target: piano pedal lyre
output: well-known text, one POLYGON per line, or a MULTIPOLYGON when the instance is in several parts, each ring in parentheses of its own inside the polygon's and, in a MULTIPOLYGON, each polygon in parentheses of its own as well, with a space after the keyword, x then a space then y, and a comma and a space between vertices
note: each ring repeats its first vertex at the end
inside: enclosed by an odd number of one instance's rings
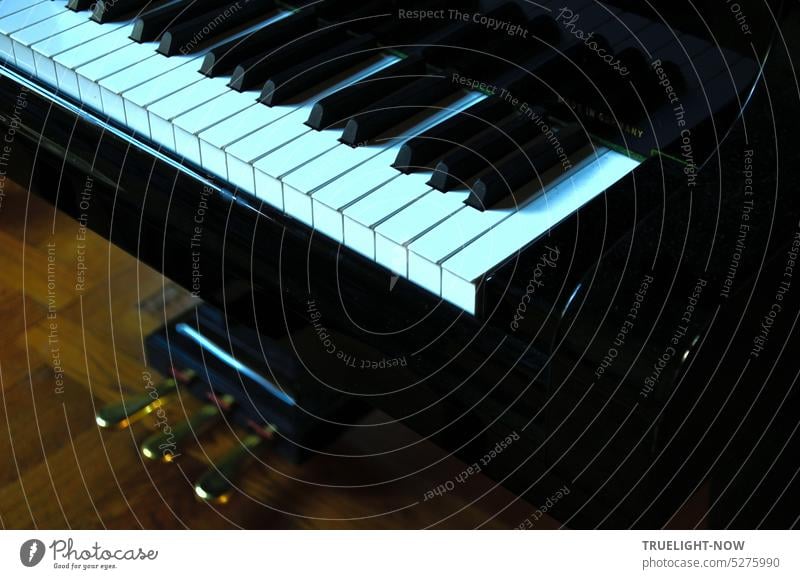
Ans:
POLYGON ((166 432, 162 431, 154 433, 145 439, 140 446, 142 454, 147 458, 153 460, 160 459, 164 462, 172 462, 177 454, 175 450, 179 444, 186 440, 192 434, 199 435, 213 426, 223 414, 229 411, 236 402, 231 395, 216 396, 209 393, 210 403, 204 405, 187 419, 177 424, 166 432))
POLYGON ((178 386, 186 386, 196 379, 196 373, 191 370, 173 370, 171 377, 154 386, 148 393, 117 403, 107 405, 99 409, 95 418, 97 425, 103 428, 109 428, 124 429, 141 420, 146 416, 165 405, 177 392, 178 386))
POLYGON ((226 504, 230 499, 235 482, 245 463, 254 453, 274 439, 277 430, 272 424, 262 427, 251 425, 253 432, 240 439, 237 446, 226 454, 202 475, 198 479, 194 486, 195 495, 201 500, 218 504, 226 504))

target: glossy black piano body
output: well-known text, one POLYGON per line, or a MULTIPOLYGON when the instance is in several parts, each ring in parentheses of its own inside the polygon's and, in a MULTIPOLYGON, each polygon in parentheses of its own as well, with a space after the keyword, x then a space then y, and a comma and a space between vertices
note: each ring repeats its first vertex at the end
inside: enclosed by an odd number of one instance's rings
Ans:
MULTIPOLYGON (((266 334, 288 335, 307 362, 309 398, 332 387, 376 405, 471 463, 484 461, 500 441, 513 434, 519 439, 485 463, 485 472, 538 505, 565 485, 572 491, 551 510, 570 527, 662 526, 704 480, 731 467, 720 456, 736 455, 729 441, 746 435, 735 424, 763 383, 780 402, 797 367, 783 357, 770 376, 769 354, 778 356, 798 312, 796 292, 786 296, 785 310, 769 337, 771 350, 754 359, 748 370, 763 378, 737 379, 740 361, 753 351, 752 339, 782 273, 798 224, 798 206, 783 187, 797 180, 790 170, 780 174, 782 188, 763 195, 748 216, 748 245, 759 251, 743 252, 730 285, 730 259, 741 231, 743 204, 741 168, 749 157, 762 189, 770 186, 776 160, 789 152, 798 127, 796 105, 788 91, 776 99, 761 86, 718 150, 706 145, 718 142, 740 110, 735 98, 726 103, 696 126, 697 149, 711 156, 697 175, 669 157, 680 157, 680 134, 632 173, 484 280, 479 316, 471 316, 258 201, 147 145, 36 89, 23 89, 24 79, 11 73, 1 79, 3 124, 14 129, 13 158, 8 175, 226 313, 230 318, 266 334), (81 199, 88 174, 94 183, 91 199, 81 199), (782 133, 774 140, 772 118, 780 118, 782 133), (767 296, 754 307, 752 294, 767 296)), ((769 406, 747 415, 747 433, 773 416, 790 425, 783 412, 798 398, 792 391, 778 415, 769 406)), ((710 524, 727 525, 738 509, 725 507, 729 496, 721 492, 710 524)), ((793 525, 791 509, 777 508, 766 524, 793 525)), ((769 63, 779 76, 787 73, 786 54, 775 54, 769 63)), ((272 408, 274 396, 250 391, 255 407, 272 408)), ((770 489, 785 488, 788 478, 777 476, 770 489)), ((748 526, 754 519, 743 516, 733 522, 748 526)), ((738 99, 748 99, 748 89, 741 87, 738 99)))

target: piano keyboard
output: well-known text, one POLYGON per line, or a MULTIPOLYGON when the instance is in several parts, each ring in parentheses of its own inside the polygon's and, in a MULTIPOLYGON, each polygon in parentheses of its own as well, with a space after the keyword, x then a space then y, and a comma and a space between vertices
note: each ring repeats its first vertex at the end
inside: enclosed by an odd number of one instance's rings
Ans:
MULTIPOLYGON (((291 12, 272 6, 271 2, 165 1, 0 0, 0 54, 7 63, 32 76, 37 82, 72 98, 97 116, 104 116, 331 238, 473 315, 480 283, 484 277, 637 167, 640 161, 577 137, 568 148, 569 168, 553 155, 534 121, 518 115, 497 114, 484 93, 467 91, 443 75, 430 74, 411 56, 382 49, 369 40, 337 29, 312 29, 306 10, 291 12), (496 129, 479 126, 468 136, 452 120, 471 117, 494 123, 511 141, 498 139, 496 129), (400 160, 420 151, 425 160, 421 167, 402 167, 400 160), (508 166, 514 183, 504 183, 506 171, 491 168, 508 166), (429 147, 429 138, 451 145, 429 147)), ((555 134, 568 139, 563 128, 555 134)))

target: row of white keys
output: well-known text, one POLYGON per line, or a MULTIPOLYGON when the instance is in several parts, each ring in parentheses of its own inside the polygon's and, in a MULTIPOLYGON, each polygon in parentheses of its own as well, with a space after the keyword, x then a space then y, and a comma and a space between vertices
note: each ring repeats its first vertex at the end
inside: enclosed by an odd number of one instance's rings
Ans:
MULTIPOLYGON (((380 145, 369 145, 353 148, 347 145, 341 144, 313 160, 301 168, 284 177, 283 182, 283 197, 273 201, 274 205, 284 207, 286 211, 310 226, 315 224, 312 209, 312 193, 326 189, 325 196, 331 195, 332 190, 341 190, 335 183, 352 168, 353 180, 360 184, 359 188, 370 185, 375 188, 397 175, 397 171, 391 167, 400 145, 392 145, 389 149, 380 145), (375 172, 371 168, 362 169, 367 161, 379 158, 380 162, 375 163, 375 172)), ((340 225, 336 239, 342 242, 342 229, 340 225)), ((320 230, 327 235, 334 236, 324 228, 320 230)))
MULTIPOLYGON (((199 165, 202 165, 200 134, 209 129, 218 125, 223 121, 248 109, 255 108, 254 102, 260 93, 256 91, 240 92, 232 90, 227 90, 203 104, 175 118, 173 122, 174 135, 177 153, 199 165)), ((212 140, 213 136, 205 135, 212 140)), ((222 165, 224 169, 224 158, 222 165)))
POLYGON ((547 232, 547 230, 557 224, 634 170, 641 162, 619 153, 603 148, 598 148, 595 157, 532 202, 520 208, 507 218, 442 263, 441 297, 471 313, 475 313, 477 289, 482 277, 547 232))
POLYGON ((214 174, 227 178, 228 174, 225 152, 227 146, 255 133, 276 120, 296 110, 298 106, 292 105, 269 107, 254 101, 260 96, 260 91, 250 91, 242 94, 252 102, 249 106, 200 132, 197 136, 200 146, 201 166, 214 174))
MULTIPOLYGON (((252 194, 256 194, 254 169, 252 163, 303 134, 313 129, 304 124, 316 102, 326 96, 367 77, 397 61, 397 56, 381 56, 369 64, 358 68, 343 79, 322 91, 312 99, 296 108, 289 114, 281 115, 280 119, 272 122, 251 134, 228 145, 225 149, 225 155, 229 181, 239 188, 252 194)), ((260 103, 259 107, 283 109, 288 107, 268 107, 260 103)))
POLYGON ((16 64, 21 69, 33 75, 37 75, 35 56, 32 46, 62 31, 67 31, 77 26, 86 24, 89 12, 77 13, 66 9, 66 5, 59 2, 61 10, 51 17, 29 26, 11 34, 12 45, 16 64))
MULTIPOLYGON (((107 34, 100 35, 87 42, 55 55, 52 59, 55 67, 55 73, 59 90, 79 100, 81 96, 76 70, 86 65, 124 48, 132 43, 129 37, 134 25, 130 23, 115 27, 110 26, 107 34)), ((90 22, 94 26, 102 28, 108 26, 90 22)))
POLYGON ((227 79, 219 77, 207 78, 194 82, 159 100, 154 102, 147 106, 147 112, 150 134, 153 139, 172 151, 177 151, 173 121, 176 117, 185 112, 197 108, 212 99, 231 90, 227 85, 227 79))
POLYGON ((408 268, 409 279, 438 295, 441 290, 440 270, 439 263, 480 235, 513 213, 514 209, 509 208, 480 211, 466 205, 409 245, 408 268))
MULTIPOLYGON (((474 312, 476 292, 482 277, 639 165, 637 161, 605 149, 598 150, 596 158, 522 208, 480 212, 463 205, 467 192, 438 193, 426 186, 427 174, 400 175, 391 166, 399 146, 350 148, 337 142, 339 131, 313 131, 304 125, 312 103, 291 107, 268 107, 252 102, 258 91, 243 93, 228 90, 221 78, 208 79, 197 71, 198 56, 165 58, 155 52, 155 44, 138 44, 126 39, 130 32, 128 25, 100 25, 86 20, 86 15, 65 10, 65 1, 44 1, 23 7, 21 1, 7 0, 0 3, 0 31, 12 45, 7 57, 21 68, 57 85, 66 84, 75 91, 76 84, 62 81, 70 75, 55 73, 54 63, 81 76, 80 95, 84 102, 124 122, 126 116, 121 95, 132 94, 147 111, 147 133, 177 149, 178 128, 169 123, 182 118, 194 138, 193 154, 200 162, 199 133, 241 113, 262 125, 245 125, 251 133, 244 137, 224 127, 233 140, 225 146, 225 170, 217 173, 229 176, 229 166, 248 156, 256 170, 252 181, 247 170, 234 182, 282 209, 469 312, 474 312), (179 73, 177 83, 163 83, 176 68, 179 73), (100 97, 86 82, 91 79, 99 84, 100 97), (149 83, 148 91, 133 92, 149 83)), ((314 101, 393 63, 395 57, 387 57, 315 97, 314 101)))
MULTIPOLYGON (((0 4, 0 19, 4 18, 17 12, 28 9, 34 4, 39 3, 32 0, 3 0, 0 4)), ((39 0, 40 3, 45 0, 39 0)))
MULTIPOLYGON (((99 81, 98 84, 100 89, 103 112, 112 118, 124 124, 127 123, 126 107, 123 93, 150 82, 164 74, 184 65, 191 66, 194 58, 189 56, 178 56, 167 58, 151 50, 148 57, 99 81)), ((169 79, 160 79, 158 84, 165 85, 167 90, 174 90, 171 75, 169 79)))
MULTIPOLYGON (((254 94, 243 95, 227 87, 228 79, 222 76, 210 78, 201 73, 199 70, 206 51, 190 56, 173 56, 168 58, 158 54, 160 58, 170 60, 178 58, 184 59, 183 63, 169 71, 167 76, 162 74, 124 93, 121 97, 124 103, 128 125, 172 151, 178 152, 173 121, 181 115, 205 104, 216 97, 228 93, 236 93, 244 100, 249 98, 252 105, 254 94)), ((292 13, 286 11, 280 11, 270 18, 224 38, 208 49, 233 40, 241 40, 246 38, 256 30, 281 20, 292 13)))
MULTIPOLYGON (((112 118, 124 124, 127 120, 125 104, 123 98, 123 93, 155 79, 184 65, 198 67, 196 56, 179 55, 172 57, 166 57, 156 52, 156 43, 136 43, 128 50, 141 49, 141 54, 146 55, 142 60, 98 81, 98 85, 100 89, 103 112, 112 118)), ((172 90, 175 86, 172 75, 169 78, 161 78, 159 84, 167 84, 167 89, 172 90)))
MULTIPOLYGON (((340 145, 289 174, 283 181, 283 204, 286 212, 339 242, 344 242, 344 226, 342 213, 344 209, 401 174, 392 166, 402 143, 398 142, 387 147, 367 146, 352 148, 346 145, 340 145)), ((404 139, 411 138, 448 119, 484 99, 484 94, 472 93, 461 98, 450 106, 437 112, 410 130, 404 139)))
MULTIPOLYGON (((66 8, 66 3, 44 0, 44 2, 31 4, 24 10, 15 12, 13 17, 17 22, 24 21, 27 25, 13 34, 14 49, 20 56, 18 66, 31 72, 31 53, 36 77, 80 100, 77 78, 72 69, 79 65, 96 59, 130 42, 125 35, 117 35, 112 42, 97 39, 113 33, 122 24, 102 25, 88 20, 89 12, 75 13, 66 8), (59 64, 55 59, 63 54, 63 64, 59 64), (44 15, 50 15, 43 20, 39 19, 44 15), (47 4, 47 10, 39 4, 47 4), (62 26, 70 26, 65 31, 62 26)), ((0 36, 1 39, 12 42, 10 37, 0 36)), ((10 23, 6 21, 6 26, 11 27, 10 23)), ((7 7, 5 1, 2 6, 7 7)))
POLYGON ((125 46, 76 69, 80 91, 80 98, 83 103, 98 111, 103 111, 103 104, 100 85, 100 81, 147 59, 151 58, 155 47, 154 43, 141 44, 130 41, 125 46))
MULTIPOLYGON (((118 23, 104 26, 90 20, 88 20, 88 11, 77 14, 86 15, 82 24, 53 35, 31 46, 35 65, 37 78, 54 87, 59 88, 59 77, 56 71, 55 57, 70 50, 87 44, 102 36, 109 34, 124 24, 118 23)), ((77 96, 77 79, 74 85, 75 92, 73 96, 77 96)))
POLYGON ((308 173, 312 173, 317 169, 323 171, 327 168, 329 173, 340 173, 337 178, 315 189, 309 189, 308 193, 293 188, 284 183, 284 202, 287 213, 291 210, 293 214, 322 233, 341 243, 344 241, 343 217, 342 212, 346 207, 399 175, 398 171, 392 166, 401 145, 398 144, 377 155, 374 147, 360 147, 353 149, 345 145, 336 149, 312 162, 315 167, 308 169, 308 173), (339 162, 345 163, 354 159, 347 155, 348 149, 355 156, 370 156, 369 160, 362 162, 348 172, 344 172, 339 162))
POLYGON ((395 214, 375 228, 375 260, 385 267, 404 277, 408 277, 408 253, 407 246, 430 229, 463 208, 469 194, 466 190, 455 190, 444 194, 437 190, 431 190, 414 203, 395 214))
POLYGON ((375 237, 374 228, 402 209, 432 190, 426 183, 430 176, 426 173, 402 174, 380 187, 346 208, 343 212, 344 244, 372 260, 375 260, 375 237))
POLYGON ((11 35, 57 14, 64 9, 64 2, 53 2, 48 0, 38 1, 29 1, 27 7, 19 9, 19 3, 14 3, 7 8, 6 15, 0 19, 0 58, 9 62, 15 62, 13 44, 11 35))

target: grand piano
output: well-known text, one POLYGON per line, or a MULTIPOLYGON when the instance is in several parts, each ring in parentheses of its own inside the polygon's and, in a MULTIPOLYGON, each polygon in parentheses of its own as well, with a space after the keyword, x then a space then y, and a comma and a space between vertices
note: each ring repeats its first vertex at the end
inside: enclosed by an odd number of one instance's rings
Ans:
POLYGON ((795 273, 800 225, 792 153, 800 125, 791 47, 797 18, 776 1, 717 2, 712 9, 681 0, 664 5, 627 1, 465 2, 208 0, 0 0, 0 80, 3 177, 13 179, 192 292, 206 305, 153 338, 150 363, 165 370, 201 357, 222 377, 213 393, 236 400, 235 420, 247 425, 269 424, 287 452, 311 454, 366 407, 379 408, 445 448, 572 527, 662 527, 701 487, 710 486, 709 526, 797 526, 796 434, 796 362, 791 359, 798 290, 795 273))

